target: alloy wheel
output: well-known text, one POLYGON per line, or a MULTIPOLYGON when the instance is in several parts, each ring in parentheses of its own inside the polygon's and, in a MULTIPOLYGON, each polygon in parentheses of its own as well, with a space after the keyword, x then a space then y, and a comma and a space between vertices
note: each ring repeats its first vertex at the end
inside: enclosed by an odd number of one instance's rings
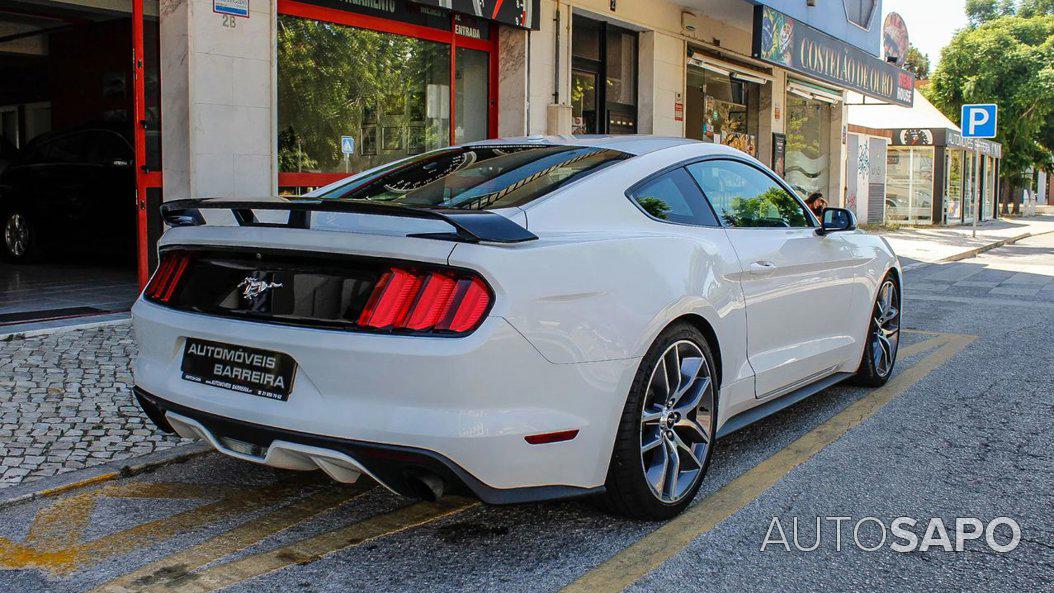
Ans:
POLYGON ((25 255, 29 244, 30 236, 30 230, 28 222, 22 214, 18 213, 12 213, 7 218, 4 227, 4 239, 6 247, 11 255, 17 257, 21 257, 25 255))
POLYGON ((900 312, 899 295, 893 280, 886 280, 880 288, 874 308, 871 341, 871 348, 875 372, 880 376, 884 377, 891 372, 898 351, 900 332, 900 312))
POLYGON ((657 362, 651 374, 644 400, 641 418, 641 458, 646 480, 653 494, 663 503, 672 504, 683 498, 700 479, 713 435, 714 392, 708 364, 699 346, 689 340, 681 340, 669 346, 657 362))

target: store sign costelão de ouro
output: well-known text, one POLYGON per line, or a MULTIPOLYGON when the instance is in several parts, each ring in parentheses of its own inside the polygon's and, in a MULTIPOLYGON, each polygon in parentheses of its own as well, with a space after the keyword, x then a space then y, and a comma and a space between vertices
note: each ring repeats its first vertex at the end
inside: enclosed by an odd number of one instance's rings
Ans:
POLYGON ((769 7, 757 5, 755 11, 753 55, 759 59, 799 73, 855 91, 873 98, 905 106, 911 106, 913 102, 915 77, 896 66, 769 7))

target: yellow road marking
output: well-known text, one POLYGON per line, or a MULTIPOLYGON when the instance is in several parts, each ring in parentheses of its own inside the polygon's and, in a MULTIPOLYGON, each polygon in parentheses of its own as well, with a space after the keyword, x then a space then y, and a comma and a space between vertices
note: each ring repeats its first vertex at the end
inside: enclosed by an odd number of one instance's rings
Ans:
POLYGON ((920 342, 902 346, 898 351, 898 356, 903 357, 909 357, 937 347, 946 343, 946 337, 942 335, 937 336, 920 342))
POLYGON ((972 336, 945 334, 939 349, 894 377, 884 386, 873 391, 795 441, 760 464, 742 474, 710 496, 691 507, 683 514, 631 545, 563 589, 561 593, 588 593, 621 591, 684 549, 694 540, 737 512, 770 488, 791 471, 868 418, 945 362, 976 338, 972 336))
POLYGON ((321 491, 242 524, 232 530, 214 537, 185 551, 174 554, 120 577, 95 589, 92 593, 123 593, 139 590, 144 587, 170 586, 194 570, 252 546, 267 537, 276 534, 330 509, 355 499, 369 490, 370 486, 353 488, 339 486, 321 491))
POLYGON ((308 481, 299 477, 263 488, 198 485, 194 484, 168 484, 137 483, 113 485, 59 500, 38 513, 25 541, 19 543, 0 537, 0 569, 36 567, 48 570, 56 574, 65 574, 90 561, 96 561, 143 547, 208 523, 274 503, 295 495, 308 481), (86 542, 81 542, 81 536, 99 497, 160 498, 185 499, 190 498, 213 499, 210 503, 86 542))
POLYGON ((294 543, 274 550, 253 555, 214 567, 198 573, 185 574, 176 582, 168 582, 136 589, 132 588, 117 591, 135 591, 145 593, 207 593, 296 564, 310 563, 332 553, 381 537, 401 532, 465 510, 481 503, 475 500, 451 496, 434 503, 417 503, 294 543))

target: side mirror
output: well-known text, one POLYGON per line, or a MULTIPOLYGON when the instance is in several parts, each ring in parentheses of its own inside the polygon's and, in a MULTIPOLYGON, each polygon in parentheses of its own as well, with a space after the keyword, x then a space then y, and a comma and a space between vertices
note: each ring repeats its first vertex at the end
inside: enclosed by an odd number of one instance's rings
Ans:
POLYGON ((821 223, 821 227, 816 231, 818 235, 823 236, 833 232, 851 231, 856 230, 857 226, 856 218, 851 210, 840 208, 828 208, 823 211, 821 223))

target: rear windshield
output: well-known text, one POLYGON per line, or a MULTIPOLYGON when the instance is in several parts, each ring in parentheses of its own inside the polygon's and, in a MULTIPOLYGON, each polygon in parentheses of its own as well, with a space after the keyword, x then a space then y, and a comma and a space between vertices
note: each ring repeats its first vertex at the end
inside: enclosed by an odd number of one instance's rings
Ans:
POLYGON ((416 158, 396 163, 388 168, 364 178, 353 179, 346 184, 316 196, 325 199, 384 201, 407 206, 466 209, 491 209, 520 206, 545 195, 562 186, 629 157, 626 153, 613 150, 587 147, 531 145, 489 145, 476 147, 459 147, 429 153, 416 158))

